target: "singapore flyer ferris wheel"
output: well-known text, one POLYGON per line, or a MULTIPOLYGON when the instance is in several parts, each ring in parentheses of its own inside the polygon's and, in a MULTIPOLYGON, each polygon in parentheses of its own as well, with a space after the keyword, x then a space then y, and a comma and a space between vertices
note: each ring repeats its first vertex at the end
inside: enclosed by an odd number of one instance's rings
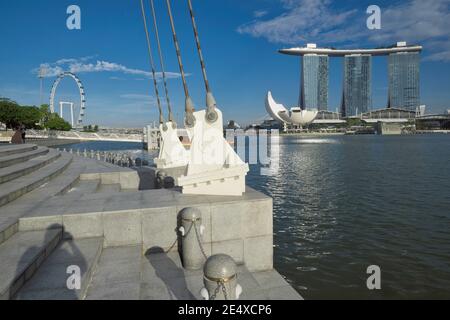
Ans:
POLYGON ((86 99, 83 85, 81 81, 74 73, 70 72, 62 72, 57 78, 53 84, 50 97, 50 110, 53 114, 55 111, 55 107, 54 103, 56 91, 60 83, 64 78, 68 77, 73 79, 76 83, 78 87, 80 96, 80 111, 77 122, 76 121, 76 126, 80 128, 83 126, 83 122, 85 117, 86 105, 86 99))

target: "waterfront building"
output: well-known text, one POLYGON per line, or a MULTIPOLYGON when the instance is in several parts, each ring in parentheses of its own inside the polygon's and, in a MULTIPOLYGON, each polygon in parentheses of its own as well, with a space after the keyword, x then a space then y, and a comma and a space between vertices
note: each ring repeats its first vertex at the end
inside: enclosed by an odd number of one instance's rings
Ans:
POLYGON ((302 71, 302 83, 300 91, 300 104, 302 109, 315 108, 321 111, 328 110, 328 95, 329 57, 344 57, 343 92, 341 106, 342 117, 354 117, 370 111, 372 107, 371 77, 372 71, 372 57, 381 56, 388 56, 389 74, 389 93, 386 101, 388 101, 387 108, 398 109, 404 109, 410 111, 417 111, 417 114, 423 114, 420 105, 419 85, 420 53, 423 48, 417 45, 408 45, 404 42, 399 42, 393 46, 370 49, 352 49, 318 48, 316 44, 309 44, 305 47, 301 47, 279 50, 280 53, 302 57, 303 62, 302 71), (326 109, 324 101, 326 101, 326 109))
POLYGON ((344 117, 350 117, 357 116, 370 110, 372 105, 371 84, 371 78, 372 72, 371 67, 372 63, 372 59, 371 55, 365 55, 357 54, 355 55, 349 55, 344 57, 344 79, 342 105, 342 113, 344 117))
POLYGON ((416 111, 420 104, 420 56, 418 52, 400 52, 390 54, 388 59, 389 73, 389 97, 388 108, 398 108, 416 111))
POLYGON ((328 111, 328 94, 329 72, 329 57, 326 55, 309 54, 302 57, 302 62, 300 100, 299 104, 301 109, 316 109, 320 111, 328 111))

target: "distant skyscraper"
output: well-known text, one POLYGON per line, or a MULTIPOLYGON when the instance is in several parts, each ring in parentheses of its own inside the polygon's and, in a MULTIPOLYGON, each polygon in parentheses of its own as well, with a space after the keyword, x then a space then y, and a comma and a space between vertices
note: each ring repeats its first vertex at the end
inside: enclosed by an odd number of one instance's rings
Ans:
POLYGON ((302 68, 301 91, 299 104, 302 109, 309 109, 328 110, 328 93, 329 71, 329 57, 326 55, 321 55, 312 54, 303 56, 302 68))
POLYGON ((344 79, 342 105, 342 116, 347 117, 355 116, 368 111, 372 108, 371 83, 371 77, 372 55, 357 54, 355 55, 346 55, 344 58, 344 79))
POLYGON ((420 54, 417 52, 402 52, 390 54, 388 59, 389 69, 389 98, 388 107, 405 109, 415 111, 420 105, 420 82, 419 78, 420 74, 420 54))

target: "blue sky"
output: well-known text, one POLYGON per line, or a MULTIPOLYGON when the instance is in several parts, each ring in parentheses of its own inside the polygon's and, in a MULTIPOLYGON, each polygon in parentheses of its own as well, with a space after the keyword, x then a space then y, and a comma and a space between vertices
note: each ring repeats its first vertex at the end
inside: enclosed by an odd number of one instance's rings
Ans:
MULTIPOLYGON (((442 112, 450 107, 450 0, 406 1, 369 1, 353 0, 345 1, 319 0, 193 0, 210 81, 219 106, 224 113, 225 121, 234 119, 244 125, 265 118, 264 98, 267 91, 271 90, 278 101, 290 107, 297 105, 299 89, 299 58, 279 55, 276 50, 286 47, 302 46, 308 42, 316 42, 319 46, 352 47, 374 47, 391 44, 403 40, 424 46, 421 69, 422 103, 428 105, 428 112, 442 112), (366 8, 373 3, 382 8, 382 30, 368 30, 366 26, 366 8)), ((49 74, 44 83, 44 102, 47 102, 55 74, 60 71, 75 71, 84 84, 87 97, 87 122, 104 126, 139 127, 158 119, 152 84, 149 75, 149 66, 139 0, 36 0, 0 1, 0 24, 2 47, 0 51, 0 96, 10 97, 22 104, 39 105, 39 83, 35 70, 42 64, 48 65, 49 74), (66 8, 72 4, 79 5, 82 15, 82 29, 69 31, 66 26, 66 8)), ((186 3, 184 0, 172 0, 174 14, 190 90, 197 108, 204 107, 205 94, 186 3)), ((178 120, 183 116, 184 98, 164 0, 155 0, 167 70, 171 75, 168 85, 178 120)), ((387 99, 387 58, 374 58, 373 70, 373 99, 375 108, 385 107, 387 99)), ((335 110, 340 104, 342 73, 342 59, 332 59, 330 74, 330 110, 335 110)), ((56 100, 78 102, 76 84, 67 79, 62 82, 56 100)))

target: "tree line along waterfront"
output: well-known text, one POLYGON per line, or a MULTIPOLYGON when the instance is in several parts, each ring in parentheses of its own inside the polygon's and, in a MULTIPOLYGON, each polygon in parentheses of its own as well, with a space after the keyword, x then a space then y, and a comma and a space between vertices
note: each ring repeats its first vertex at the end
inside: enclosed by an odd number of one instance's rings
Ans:
POLYGON ((33 106, 23 106, 12 100, 7 98, 0 98, 0 123, 4 124, 6 130, 11 129, 13 130, 19 126, 24 126, 28 129, 43 129, 63 131, 69 131, 73 128, 69 123, 62 118, 56 113, 51 113, 48 105, 44 104, 39 107, 33 106))

